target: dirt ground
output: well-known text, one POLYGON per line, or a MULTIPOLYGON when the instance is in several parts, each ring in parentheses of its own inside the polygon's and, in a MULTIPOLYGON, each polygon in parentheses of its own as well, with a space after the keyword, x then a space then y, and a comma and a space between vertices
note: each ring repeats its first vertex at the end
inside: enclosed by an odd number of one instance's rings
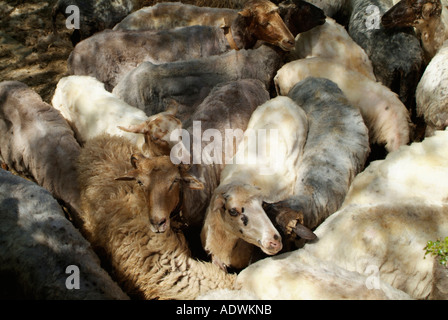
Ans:
POLYGON ((1 19, 0 24, 0 81, 9 80, 15 80, 23 82, 35 90, 46 102, 50 102, 57 83, 67 70, 67 59, 73 47, 69 39, 71 31, 65 28, 62 15, 57 21, 58 34, 54 36, 53 31, 51 13, 56 0, 50 1, 29 0, 31 1, 9 0, 0 2, 1 19))

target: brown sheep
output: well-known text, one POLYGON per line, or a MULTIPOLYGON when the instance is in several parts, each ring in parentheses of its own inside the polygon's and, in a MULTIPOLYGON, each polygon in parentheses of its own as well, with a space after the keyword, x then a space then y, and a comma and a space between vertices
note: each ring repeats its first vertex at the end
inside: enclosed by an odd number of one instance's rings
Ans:
POLYGON ((87 199, 95 200, 88 206, 83 219, 88 222, 89 213, 112 209, 119 210, 123 207, 119 203, 128 201, 134 211, 138 213, 148 225, 153 232, 165 232, 170 224, 170 214, 178 208, 182 189, 184 185, 193 189, 199 189, 203 187, 202 183, 186 172, 183 166, 175 166, 168 156, 153 157, 149 158, 143 155, 138 147, 130 142, 126 138, 104 134, 92 139, 88 140, 80 160, 81 165, 78 171, 82 198, 81 202, 85 204, 87 199), (119 201, 111 208, 105 205, 105 201, 119 201), (109 199, 114 192, 118 195, 116 199, 109 199))
MULTIPOLYGON (((232 288, 235 275, 228 275, 212 264, 195 260, 191 257, 187 243, 183 234, 170 229, 163 233, 155 233, 151 231, 151 224, 146 213, 148 207, 139 189, 142 187, 133 181, 114 181, 122 176, 124 172, 134 170, 128 158, 135 152, 134 147, 123 138, 105 135, 89 140, 81 153, 78 163, 79 179, 87 238, 98 251, 103 253, 110 264, 116 279, 128 294, 149 299, 193 299, 198 295, 216 288, 232 288)), ((182 172, 165 156, 154 158, 132 158, 135 166, 143 171, 149 171, 148 167, 153 166, 151 173, 159 177, 156 189, 161 189, 172 198, 178 198, 180 187, 175 181, 181 179, 182 172)), ((147 172, 141 183, 154 183, 158 180, 149 179, 147 172)))

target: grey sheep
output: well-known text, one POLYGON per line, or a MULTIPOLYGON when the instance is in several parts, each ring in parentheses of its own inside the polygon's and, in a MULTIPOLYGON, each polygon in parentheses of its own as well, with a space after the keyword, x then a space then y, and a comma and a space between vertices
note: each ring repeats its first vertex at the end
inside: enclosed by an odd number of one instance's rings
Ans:
POLYGON ((259 79, 268 90, 273 78, 281 63, 280 55, 273 49, 265 45, 255 50, 248 50, 232 51, 223 55, 185 61, 175 62, 159 65, 155 65, 149 62, 144 62, 124 77, 113 90, 114 94, 129 104, 145 111, 149 116, 166 110, 164 100, 171 98, 177 101, 180 105, 176 116, 183 122, 191 116, 197 107, 217 84, 240 79, 259 79))
POLYGON ((33 183, 4 170, 0 169, 0 274, 13 275, 23 295, 21 298, 34 299, 129 299, 120 288, 100 266, 100 261, 91 248, 90 245, 66 218, 58 203, 49 192, 33 183), (76 271, 70 271, 72 266, 79 268, 79 284, 73 276, 76 271))
POLYGON ((61 201, 69 210, 76 225, 80 224, 79 215, 80 193, 76 181, 77 177, 75 163, 81 149, 74 136, 74 132, 60 113, 50 105, 44 102, 39 95, 26 85, 16 81, 5 81, 0 83, 0 156, 6 165, 23 175, 33 178, 38 184, 46 189, 57 199, 61 201))

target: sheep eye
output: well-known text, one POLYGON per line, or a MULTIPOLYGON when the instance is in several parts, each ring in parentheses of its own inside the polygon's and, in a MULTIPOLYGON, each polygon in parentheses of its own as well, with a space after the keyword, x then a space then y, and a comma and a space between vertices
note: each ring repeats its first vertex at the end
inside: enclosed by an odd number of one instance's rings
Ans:
POLYGON ((175 178, 170 187, 169 186, 169 191, 171 191, 171 190, 175 184, 180 182, 182 180, 179 178, 175 178))
POLYGON ((232 216, 238 216, 239 214, 239 213, 236 208, 233 208, 229 210, 229 214, 232 216))

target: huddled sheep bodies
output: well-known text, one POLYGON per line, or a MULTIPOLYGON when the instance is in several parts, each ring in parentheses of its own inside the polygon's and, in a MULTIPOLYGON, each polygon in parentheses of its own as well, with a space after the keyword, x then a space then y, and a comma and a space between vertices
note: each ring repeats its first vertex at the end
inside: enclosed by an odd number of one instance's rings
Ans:
POLYGON ((125 132, 119 129, 119 126, 129 126, 139 124, 147 120, 146 114, 141 110, 130 106, 124 103, 109 92, 105 90, 104 84, 93 77, 85 76, 71 76, 63 78, 59 81, 52 99, 52 103, 53 107, 60 111, 63 116, 72 126, 77 134, 77 139, 83 144, 88 140, 102 133, 107 133, 113 135, 125 136, 138 145, 142 146, 144 142, 143 136, 125 132))
POLYGON ((79 223, 80 210, 79 206, 80 198, 80 191, 76 181, 77 177, 75 163, 81 148, 74 135, 73 131, 60 113, 50 105, 44 102, 40 96, 25 84, 15 81, 5 81, 0 83, 0 154, 3 161, 8 167, 25 176, 32 178, 40 185, 50 192, 57 199, 62 201, 70 210, 75 223, 79 223))
MULTIPOLYGON (((69 60, 69 76, 59 82, 51 107, 23 83, 8 81, 0 83, 0 158, 2 166, 34 180, 42 188, 0 170, 0 230, 9 230, 0 234, 2 272, 13 273, 27 296, 38 298, 175 299, 216 298, 289 299, 435 299, 448 298, 448 271, 433 257, 423 255, 426 242, 448 235, 446 169, 447 131, 444 107, 445 46, 439 47, 445 31, 443 15, 416 27, 417 35, 410 29, 387 30, 380 23, 372 28, 367 22, 372 4, 383 14, 398 0, 310 0, 318 8, 299 0, 286 0, 277 6, 266 0, 238 1, 238 9, 208 9, 180 4, 162 4, 141 10, 165 19, 159 8, 177 6, 192 12, 213 12, 214 18, 196 23, 199 14, 184 15, 186 27, 144 31, 108 30, 129 13, 142 7, 144 1, 86 2, 81 0, 83 29, 75 32, 80 41, 69 60), (274 129, 282 133, 282 143, 270 143, 266 151, 275 151, 262 168, 212 162, 216 159, 233 159, 249 150, 246 143, 250 130, 274 129), (201 152, 227 142, 226 130, 240 130, 244 135, 232 137, 230 154, 214 149, 204 163, 191 163, 192 148, 183 142, 185 131, 191 136, 198 120, 201 124, 199 147, 201 152), (76 265, 84 272, 80 291, 67 291, 62 280, 69 275, 62 273, 65 265, 76 265), (415 99, 418 116, 422 116, 428 126, 428 138, 411 145, 415 99), (384 144, 389 153, 384 160, 374 161, 364 168, 371 144, 384 144), (191 248, 194 238, 203 238, 202 261, 191 248), (302 247, 295 251, 263 259, 253 251, 256 245, 268 255, 302 247), (39 269, 37 255, 46 257, 48 270, 39 269), (424 52, 432 58, 423 77, 424 52), (225 272, 227 265, 243 269, 237 274, 225 272), (187 156, 173 159, 171 152, 175 148, 187 156), (182 133, 182 141, 171 141, 171 133, 182 133), (90 244, 112 277, 103 271, 90 244), (67 209, 68 222, 54 198, 67 209), (297 52, 289 55, 295 35, 297 52), (270 176, 259 170, 273 169, 277 172, 270 176), (273 33, 265 15, 276 25, 273 33), (209 129, 218 134, 211 142, 209 129), (211 263, 204 254, 211 253, 211 263)), ((70 3, 60 0, 53 11, 55 15, 70 3)), ((438 0, 418 0, 428 8, 438 0)))
POLYGON ((296 38, 295 50, 291 52, 287 59, 292 61, 305 58, 318 57, 332 59, 340 63, 349 68, 359 72, 374 81, 376 80, 371 61, 365 52, 349 35, 344 27, 328 16, 325 23, 299 35, 296 38))
POLYGON ((290 62, 283 66, 277 73, 274 79, 277 90, 280 94, 287 95, 291 89, 295 84, 309 76, 322 77, 329 79, 336 83, 344 93, 350 102, 350 103, 359 108, 365 122, 369 130, 371 143, 376 143, 384 145, 388 151, 393 151, 408 143, 410 139, 410 118, 409 113, 405 106, 399 99, 397 95, 388 88, 377 82, 373 81, 360 73, 349 69, 332 59, 328 59, 317 57, 312 58, 303 59, 290 62))
POLYGON ((96 34, 80 43, 75 47, 68 60, 70 74, 79 75, 92 75, 105 83, 108 90, 114 87, 125 74, 145 61, 157 64, 204 57, 221 54, 234 49, 253 49, 258 40, 278 46, 286 51, 292 49, 294 45, 294 37, 281 19, 274 4, 267 0, 249 0, 243 9, 239 11, 235 19, 223 27, 215 27, 195 25, 188 27, 162 30, 158 31, 113 31, 107 30, 96 34), (92 51, 96 52, 93 56, 92 51))
MULTIPOLYGON (((118 281, 127 292, 131 292, 140 298, 153 299, 191 299, 212 289, 233 287, 234 275, 227 274, 211 263, 197 261, 190 256, 188 245, 182 233, 169 228, 168 220, 164 225, 164 229, 154 232, 147 210, 151 205, 157 211, 171 212, 179 200, 179 188, 183 188, 181 179, 185 179, 167 156, 132 159, 136 148, 124 138, 104 135, 88 141, 79 158, 78 165, 84 223, 88 240, 106 256, 118 281), (140 174, 134 179, 119 179, 129 171, 136 167, 140 174), (150 188, 150 192, 159 194, 158 199, 150 195, 145 197, 142 193, 148 188, 148 184, 156 184, 160 188, 150 188), (150 205, 143 202, 150 199, 150 205), (163 207, 172 205, 169 210, 163 207)), ((165 221, 170 218, 165 216, 165 221)))
POLYGON ((305 112, 289 98, 279 96, 268 101, 261 105, 253 112, 248 124, 245 134, 231 162, 227 164, 221 173, 220 183, 214 192, 207 210, 201 237, 205 250, 211 255, 214 262, 223 268, 230 266, 238 268, 242 268, 248 265, 254 245, 259 247, 266 253, 271 255, 280 251, 282 247, 281 237, 264 211, 262 207, 263 202, 273 203, 284 199, 292 195, 297 175, 295 168, 296 163, 300 161, 307 135, 308 125, 305 112), (263 129, 265 135, 259 135, 263 129), (254 144, 260 148, 253 148, 254 144), (264 151, 259 150, 264 147, 264 151))
MULTIPOLYGON (((246 292, 252 297, 271 299, 311 298, 320 299, 410 299, 446 298, 448 269, 440 264, 437 258, 425 255, 424 247, 429 239, 443 238, 448 233, 448 216, 447 205, 448 185, 444 177, 448 167, 445 155, 448 143, 448 131, 438 131, 435 136, 426 139, 420 143, 414 143, 388 155, 385 159, 374 162, 354 179, 345 201, 339 210, 326 219, 315 231, 318 240, 307 244, 301 249, 271 258, 260 260, 239 273, 236 282, 243 296, 246 292)), ((218 291, 209 293, 222 299, 235 297, 235 292, 218 291)))
POLYGON ((189 120, 185 122, 186 128, 190 138, 190 156, 189 160, 191 165, 189 172, 204 183, 204 188, 200 190, 185 189, 182 213, 189 227, 202 228, 205 212, 215 189, 219 184, 222 170, 229 159, 232 159, 247 127, 251 115, 258 106, 269 100, 269 94, 262 82, 255 79, 242 79, 235 81, 226 82, 217 85, 197 108, 189 120), (220 137, 213 137, 221 141, 213 140, 217 151, 222 150, 220 155, 204 152, 207 147, 208 143, 202 139, 204 132, 210 130, 219 131, 220 137), (200 125, 200 137, 196 134, 195 123, 200 125), (196 154, 201 160, 199 164, 194 163, 193 158, 196 154), (196 143, 201 146, 199 150, 193 149, 196 143), (199 138, 200 142, 193 140, 199 138))
POLYGON ((264 83, 266 89, 269 90, 272 80, 281 64, 281 58, 275 50, 266 46, 253 50, 231 51, 225 54, 198 59, 168 63, 160 65, 155 65, 149 62, 143 62, 138 67, 127 74, 112 91, 115 95, 130 105, 143 110, 150 115, 165 111, 165 99, 175 99, 179 104, 177 116, 181 121, 187 120, 197 107, 208 95, 213 88, 220 83, 242 79, 257 79, 264 83))

